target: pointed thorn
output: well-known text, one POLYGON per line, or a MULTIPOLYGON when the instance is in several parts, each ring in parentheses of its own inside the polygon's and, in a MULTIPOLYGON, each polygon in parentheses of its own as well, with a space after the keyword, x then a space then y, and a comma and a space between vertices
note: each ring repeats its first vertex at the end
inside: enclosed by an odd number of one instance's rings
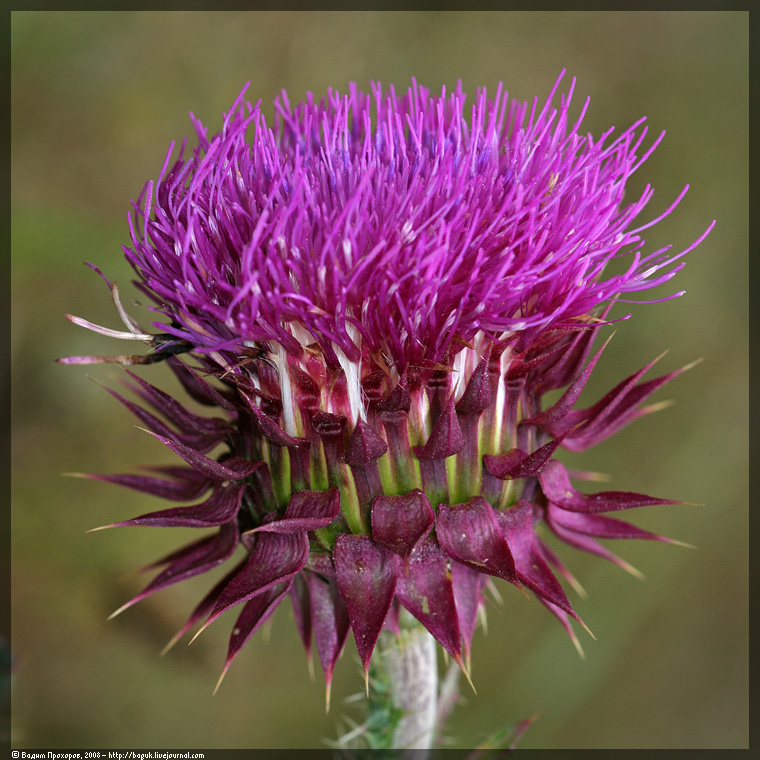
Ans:
POLYGON ((585 653, 580 642, 574 632, 571 631, 570 636, 571 640, 575 647, 580 657, 585 660, 585 653))
POLYGON ((621 561, 620 567, 634 577, 641 581, 645 580, 645 575, 640 571, 637 568, 622 560, 621 561))
POLYGON ((584 599, 588 599, 588 594, 584 588, 574 576, 570 575, 569 576, 565 576, 567 581, 578 595, 580 597, 584 599))
POLYGON ((647 413, 653 413, 661 411, 674 405, 676 401, 672 400, 664 400, 659 402, 651 404, 641 410, 647 413))
POLYGON ((106 620, 111 620, 133 605, 138 600, 130 600, 108 616, 106 620))
POLYGON ((701 357, 697 359, 686 365, 682 368, 682 371, 687 371, 704 361, 704 357, 701 357))
MULTIPOLYGON (((503 605, 503 598, 493 582, 491 578, 489 578, 487 583, 490 592, 496 604, 500 606, 503 605)), ((518 588, 522 588, 520 585, 518 588)))
POLYGON ((474 685, 472 680, 468 669, 464 665, 464 664, 459 657, 456 661, 463 673, 466 679, 473 691, 473 693, 477 695, 477 692, 474 685))
POLYGON ((326 714, 329 714, 330 707, 331 693, 331 681, 326 682, 326 690, 325 695, 326 699, 325 702, 326 714))
POLYGON ((101 526, 86 530, 85 534, 99 531, 104 530, 115 527, 118 525, 116 524, 109 524, 107 525, 101 526))
POLYGON ((486 611, 484 606, 479 606, 478 611, 478 618, 483 631, 484 636, 488 636, 488 624, 486 611))
POLYGON ((667 543, 686 548, 696 550, 700 548, 692 544, 674 539, 667 538, 663 538, 663 541, 667 542, 667 543))
POLYGON ((369 695, 369 683, 368 679, 369 677, 368 670, 368 666, 364 668, 365 695, 368 699, 369 695))
POLYGON ((161 657, 165 656, 175 645, 182 637, 183 632, 180 631, 169 641, 161 651, 160 654, 161 657))
POLYGON ((220 687, 222 682, 225 677, 229 667, 229 664, 227 664, 222 671, 215 687, 213 691, 213 695, 215 695, 220 687))
POLYGON ((582 620, 578 619, 577 620, 584 629, 592 639, 596 641, 597 639, 596 637, 588 627, 582 620))
POLYGON ((212 622, 211 620, 207 620, 195 634, 192 638, 188 643, 188 646, 192 644, 198 637, 208 626, 212 622))

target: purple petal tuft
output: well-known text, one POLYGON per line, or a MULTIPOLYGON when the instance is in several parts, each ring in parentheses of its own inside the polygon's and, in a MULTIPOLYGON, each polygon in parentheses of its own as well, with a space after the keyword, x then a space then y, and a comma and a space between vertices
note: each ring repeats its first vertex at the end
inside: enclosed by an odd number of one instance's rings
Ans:
POLYGON ((290 589, 292 583, 292 579, 273 587, 255 597, 246 603, 237 620, 230 636, 227 657, 219 681, 220 683, 235 658, 241 649, 250 638, 259 628, 274 612, 290 589))
POLYGON ((246 601, 278 584, 289 580, 305 566, 310 550, 305 532, 294 535, 276 534, 260 534, 246 563, 225 588, 204 626, 205 627, 231 607, 246 601))
POLYGON ((167 587, 205 572, 222 563, 232 555, 237 545, 238 537, 237 527, 233 522, 221 526, 218 532, 214 535, 201 540, 174 553, 161 562, 169 562, 168 566, 151 581, 143 590, 120 609, 125 609, 152 594, 167 587))
POLYGON ((417 544, 413 552, 400 563, 401 567, 396 588, 396 595, 399 601, 413 616, 415 616, 461 667, 461 638, 456 604, 447 557, 432 537, 428 537, 417 544))
POLYGON ((294 582, 289 591, 291 599, 294 620, 308 657, 311 657, 312 614, 309 599, 309 592, 303 572, 294 576, 294 582))
POLYGON ((559 526, 567 531, 597 538, 622 539, 644 539, 668 542, 668 539, 621 520, 601 515, 566 511, 550 503, 548 510, 549 520, 554 527, 559 526))
POLYGON ((478 618, 479 609, 482 604, 482 593, 487 581, 487 576, 455 561, 451 566, 452 586, 455 599, 460 631, 463 639, 465 659, 469 662, 471 645, 478 618))
POLYGON ((385 454, 388 448, 386 442, 363 420, 359 419, 346 447, 343 458, 344 462, 351 466, 360 466, 369 464, 385 454))
POLYGON ((490 356, 490 350, 483 356, 473 372, 461 398, 456 404, 456 410, 458 414, 467 415, 481 413, 491 405, 491 393, 489 373, 488 369, 490 356))
POLYGON ((369 536, 341 534, 335 543, 334 558, 338 587, 348 609, 351 626, 365 673, 369 672, 369 662, 393 598, 397 582, 398 568, 397 556, 373 541, 369 536))
POLYGON ((477 495, 464 504, 449 505, 443 504, 439 506, 436 521, 436 532, 440 545, 451 558, 478 572, 489 574, 519 585, 515 569, 515 564, 509 546, 500 531, 496 513, 488 502, 477 495))
POLYGON ((551 408, 531 418, 523 420, 523 424, 529 424, 541 426, 549 426, 565 417, 575 404, 587 382, 598 360, 611 339, 609 338, 561 397, 551 408))
POLYGON ((187 507, 180 507, 149 513, 136 518, 114 524, 108 527, 136 526, 171 527, 189 527, 200 528, 221 525, 234 519, 240 506, 244 488, 244 484, 238 484, 233 486, 223 487, 217 487, 209 498, 203 503, 187 507))
POLYGON ((112 483, 128 488, 150 494, 158 497, 176 501, 186 501, 194 499, 202 495, 213 484, 206 476, 190 468, 173 468, 174 472, 166 474, 173 474, 177 479, 173 480, 133 474, 83 474, 87 478, 112 483))
POLYGON ((549 463, 538 476, 544 494, 549 501, 565 510, 589 513, 606 512, 653 505, 679 504, 680 502, 656 498, 642 494, 631 492, 622 492, 612 491, 586 495, 578 491, 571 485, 568 473, 563 465, 556 460, 549 463))
POLYGON ((414 452, 418 459, 425 460, 435 460, 444 459, 461 451, 465 442, 458 420, 454 403, 452 397, 444 411, 438 419, 425 446, 414 447, 414 452))
POLYGON ((322 528, 332 523, 340 511, 340 492, 338 488, 331 488, 325 491, 299 491, 292 496, 283 519, 267 523, 255 529, 254 532, 266 532, 284 534, 293 534, 322 528))
POLYGON ((408 556, 419 541, 429 534, 435 521, 435 516, 431 505, 424 493, 417 488, 405 495, 391 496, 380 495, 373 500, 371 517, 373 537, 378 544, 403 557, 408 556))
POLYGON ((512 449, 504 455, 484 455, 483 461, 486 468, 491 475, 504 480, 526 478, 535 476, 543 470, 556 450, 568 434, 569 430, 530 454, 528 454, 520 449, 512 449))
POLYGON ((177 454, 195 469, 213 480, 225 481, 230 480, 239 480, 252 474, 263 463, 246 461, 239 458, 228 460, 226 464, 222 464, 203 455, 191 448, 179 442, 170 440, 154 433, 150 433, 177 454))
POLYGON ((274 444, 280 446, 292 446, 305 445, 306 441, 302 439, 295 438, 289 435, 270 417, 263 412, 259 408, 253 401, 249 401, 249 407, 254 414, 262 434, 270 441, 274 444))
POLYGON ((522 499, 513 507, 497 513, 502 532, 512 551, 519 580, 542 598, 558 607, 574 617, 577 617, 561 586, 545 561, 534 530, 533 521, 534 508, 532 504, 522 499))
MULTIPOLYGON (((329 690, 334 669, 344 647, 350 628, 348 608, 338 589, 335 579, 328 579, 315 572, 308 572, 305 579, 308 587, 311 618, 310 622, 314 633, 315 644, 329 690)), ((329 557, 325 557, 329 563, 329 557)))
POLYGON ((240 562, 218 582, 211 589, 194 609, 185 623, 182 627, 172 638, 163 651, 164 654, 185 635, 193 626, 210 613, 223 589, 240 569, 244 564, 244 562, 240 562))

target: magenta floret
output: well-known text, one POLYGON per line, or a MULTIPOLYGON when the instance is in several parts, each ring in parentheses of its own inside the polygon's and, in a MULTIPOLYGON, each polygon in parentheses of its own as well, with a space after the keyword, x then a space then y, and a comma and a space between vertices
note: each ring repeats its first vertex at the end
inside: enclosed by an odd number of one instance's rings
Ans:
POLYGON ((643 119, 614 138, 612 128, 596 140, 579 132, 588 101, 574 123, 568 115, 575 81, 556 107, 552 105, 559 81, 542 107, 510 101, 500 87, 492 100, 481 89, 469 111, 461 87, 436 97, 415 82, 402 97, 375 84, 370 95, 351 85, 347 96, 331 90, 319 102, 312 97, 292 108, 285 93, 276 101, 274 126, 270 129, 260 109, 238 96, 218 135, 208 140, 205 128, 194 118, 199 146, 187 159, 184 145, 171 169, 171 150, 158 182, 148 184, 135 208, 131 247, 124 249, 147 290, 174 324, 166 330, 206 350, 274 340, 293 353, 301 352, 291 326, 302 326, 328 354, 336 347, 355 360, 363 342, 370 351, 381 351, 399 368, 424 360, 441 361, 454 336, 468 342, 480 331, 497 336, 506 332, 538 330, 569 322, 615 296, 650 288, 668 281, 683 264, 665 248, 644 256, 641 231, 651 225, 632 226, 653 195, 648 185, 639 198, 623 206, 625 184, 663 137, 645 149, 643 119), (623 256, 629 263, 624 273, 604 275, 607 263, 623 256))

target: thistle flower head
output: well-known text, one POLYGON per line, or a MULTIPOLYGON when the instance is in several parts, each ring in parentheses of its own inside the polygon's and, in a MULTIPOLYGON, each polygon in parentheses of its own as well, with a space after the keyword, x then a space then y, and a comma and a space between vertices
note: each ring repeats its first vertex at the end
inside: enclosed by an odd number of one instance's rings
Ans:
POLYGON ((435 96, 415 83, 403 97, 375 86, 369 95, 352 86, 347 96, 331 90, 318 103, 312 96, 292 108, 285 93, 276 101, 274 127, 270 129, 258 104, 254 108, 240 95, 225 119, 221 133, 212 138, 195 118, 198 146, 187 159, 185 144, 172 164, 172 148, 157 183, 148 183, 136 209, 131 246, 125 249, 145 288, 175 325, 166 330, 204 350, 274 341, 296 356, 304 344, 315 343, 333 361, 342 354, 355 361, 366 353, 382 355, 398 371, 421 361, 441 362, 455 339, 460 347, 482 333, 492 338, 540 331, 584 316, 614 295, 642 290, 665 282, 682 266, 663 249, 643 256, 641 232, 648 224, 633 225, 653 194, 648 186, 638 199, 623 205, 625 184, 660 141, 645 149, 643 119, 616 137, 612 128, 596 140, 579 132, 581 120, 569 122, 572 87, 554 109, 551 95, 543 107, 510 101, 500 87, 492 101, 480 90, 470 111, 461 88, 435 96), (624 273, 604 275, 606 264, 626 256, 624 273))
POLYGON ((142 289, 165 319, 146 332, 123 309, 115 284, 108 284, 127 331, 118 332, 72 317, 73 321, 109 335, 145 341, 152 350, 143 356, 69 358, 73 362, 115 361, 128 365, 167 360, 188 394, 211 410, 200 416, 134 373, 128 383, 142 405, 114 393, 184 463, 151 475, 92 476, 173 500, 193 502, 118 524, 211 528, 211 533, 161 561, 156 578, 133 601, 225 562, 241 544, 245 557, 208 593, 180 633, 242 604, 225 665, 287 595, 307 651, 314 643, 328 682, 351 629, 365 670, 382 627, 396 628, 401 607, 419 620, 458 663, 465 665, 487 582, 497 578, 531 590, 569 630, 577 616, 555 574, 575 580, 545 540, 546 534, 625 566, 598 538, 662 538, 603 513, 674 502, 629 492, 581 493, 555 452, 586 450, 650 410, 643 401, 678 372, 642 381, 651 364, 626 379, 590 408, 575 405, 603 349, 590 353, 611 302, 667 282, 683 265, 684 252, 646 251, 641 232, 658 220, 639 221, 653 190, 625 202, 626 183, 660 141, 646 147, 643 120, 616 135, 612 128, 596 139, 579 131, 588 102, 574 122, 569 115, 573 86, 555 102, 556 84, 545 103, 515 103, 499 88, 492 100, 481 90, 468 109, 461 87, 435 96, 415 82, 403 96, 374 85, 369 95, 354 87, 291 106, 285 93, 275 102, 273 126, 240 94, 213 138, 194 116, 197 148, 171 148, 157 182, 148 182, 130 217, 131 244, 124 248, 142 289), (565 388, 559 399, 547 405, 545 393, 565 388))

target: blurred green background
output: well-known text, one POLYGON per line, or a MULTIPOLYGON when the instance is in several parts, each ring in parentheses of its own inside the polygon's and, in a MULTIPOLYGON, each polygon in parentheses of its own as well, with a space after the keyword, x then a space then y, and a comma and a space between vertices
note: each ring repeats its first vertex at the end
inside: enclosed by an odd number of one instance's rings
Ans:
MULTIPOLYGON (((630 312, 596 370, 584 400, 591 400, 668 348, 659 371, 670 371, 703 356, 704 361, 658 394, 676 405, 637 422, 595 451, 567 458, 574 465, 612 474, 612 486, 700 504, 642 510, 634 517, 644 527, 696 545, 698 550, 643 542, 613 547, 648 577, 643 582, 604 562, 567 549, 562 555, 588 591, 588 599, 571 598, 598 640, 579 632, 587 657, 581 661, 564 632, 540 605, 502 584, 504 603, 489 610, 487 634, 477 632, 472 673, 478 694, 466 693, 449 726, 456 746, 467 747, 504 724, 544 711, 521 743, 526 748, 736 748, 748 746, 748 384, 748 12, 310 12, 16 12, 12 14, 12 355, 13 386, 12 646, 18 661, 14 688, 13 741, 19 748, 314 748, 335 734, 343 699, 362 688, 353 641, 336 669, 332 713, 325 715, 322 675, 311 681, 288 604, 276 613, 269 636, 257 635, 242 653, 218 693, 212 697, 233 616, 214 625, 188 649, 184 641, 163 658, 158 654, 211 583, 205 578, 162 591, 108 623, 105 619, 147 580, 132 571, 184 542, 181 531, 129 529, 85 535, 90 528, 158 508, 155 501, 108 485, 60 476, 66 471, 119 472, 150 461, 171 462, 162 446, 136 429, 129 414, 92 380, 114 385, 117 369, 62 367, 52 360, 63 355, 118 352, 121 347, 66 322, 64 312, 117 327, 106 286, 80 262, 93 260, 133 298, 120 246, 128 240, 126 214, 146 180, 157 176, 170 141, 191 134, 190 109, 213 131, 245 82, 270 116, 273 96, 284 87, 294 102, 307 92, 376 80, 405 89, 412 75, 434 90, 462 79, 466 91, 503 82, 513 98, 544 97, 563 68, 578 79, 576 105, 592 96, 584 128, 595 135, 613 124, 621 130, 644 114, 654 135, 666 128, 667 138, 637 176, 633 191, 650 181, 657 190, 644 219, 661 214, 687 182, 693 187, 672 217, 648 232, 648 251, 670 243, 682 250, 716 218, 714 233, 693 253, 672 289, 686 289, 685 297, 653 306, 616 306, 616 316, 630 312)), ((141 373, 164 382, 162 366, 141 373)), ((146 309, 133 310, 147 324, 146 309)))

